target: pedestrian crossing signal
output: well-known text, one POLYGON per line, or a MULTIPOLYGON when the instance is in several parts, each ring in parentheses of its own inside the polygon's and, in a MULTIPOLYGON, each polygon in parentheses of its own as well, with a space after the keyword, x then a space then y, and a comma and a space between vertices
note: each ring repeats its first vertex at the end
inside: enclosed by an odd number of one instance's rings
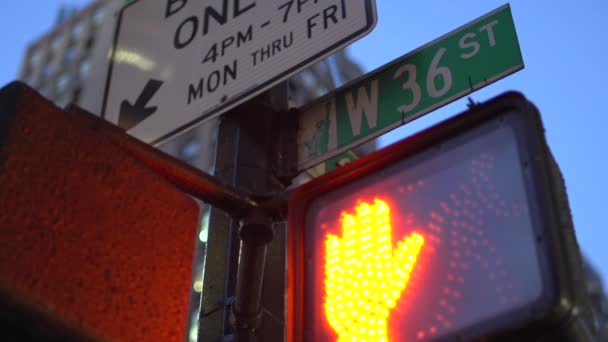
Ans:
POLYGON ((513 336, 535 338, 549 333, 546 327, 554 327, 560 338, 581 337, 580 330, 569 325, 572 321, 585 325, 587 320, 577 319, 586 300, 578 295, 580 286, 576 281, 580 258, 572 230, 563 229, 570 224, 559 217, 559 181, 551 170, 555 166, 546 146, 538 112, 519 94, 509 93, 412 137, 303 185, 295 192, 290 203, 290 218, 288 316, 287 341, 311 342, 358 341, 372 342, 458 340, 513 336))

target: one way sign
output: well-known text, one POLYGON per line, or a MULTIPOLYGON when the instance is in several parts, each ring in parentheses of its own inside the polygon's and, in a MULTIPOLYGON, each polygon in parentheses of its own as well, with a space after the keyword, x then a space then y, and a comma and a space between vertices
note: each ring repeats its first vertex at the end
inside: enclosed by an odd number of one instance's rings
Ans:
POLYGON ((370 32, 376 23, 375 1, 371 0, 215 0, 205 1, 183 0, 137 0, 120 10, 107 79, 102 114, 105 119, 120 126, 142 141, 156 145, 198 124, 215 117, 286 79, 301 70, 370 32))
POLYGON ((118 121, 118 125, 126 130, 129 130, 156 112, 158 106, 146 107, 150 100, 163 84, 163 81, 154 80, 150 79, 148 82, 134 104, 132 105, 128 100, 123 100, 120 106, 118 121))

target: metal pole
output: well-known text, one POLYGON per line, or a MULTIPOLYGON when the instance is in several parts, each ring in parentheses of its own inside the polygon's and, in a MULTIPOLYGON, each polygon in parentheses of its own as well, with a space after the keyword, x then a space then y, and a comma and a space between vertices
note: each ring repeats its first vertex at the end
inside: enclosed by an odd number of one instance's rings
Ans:
MULTIPOLYGON (((266 211, 258 205, 241 218, 241 222, 230 220, 212 208, 209 230, 208 249, 199 326, 199 341, 262 341, 255 336, 262 321, 262 295, 264 284, 264 272, 268 247, 273 236, 271 219, 266 211), (227 325, 231 314, 232 326, 227 325)), ((281 184, 274 176, 279 157, 276 152, 276 118, 287 106, 286 83, 221 116, 215 174, 221 180, 240 190, 253 194, 269 194, 282 189, 281 184)), ((273 294, 282 300, 283 292, 273 294)), ((284 264, 280 272, 284 273, 284 264)))
MULTIPOLYGON (((209 220, 206 259, 204 269, 204 280, 199 315, 198 341, 220 342, 232 340, 232 332, 229 322, 231 312, 230 308, 234 301, 236 282, 236 272, 238 265, 239 246, 237 221, 233 220, 226 212, 212 207, 210 213, 209 220)), ((218 128, 215 167, 214 175, 223 182, 233 186, 237 184, 236 163, 238 153, 240 132, 238 124, 229 113, 222 117, 218 128)))
POLYGON ((250 197, 201 170, 193 167, 176 158, 142 142, 130 136, 118 127, 104 121, 76 106, 68 108, 68 113, 91 118, 91 128, 98 130, 123 150, 166 179, 175 186, 185 192, 229 213, 235 217, 242 217, 255 208, 259 207, 259 203, 250 197))
MULTIPOLYGON (((264 207, 250 213, 241 223, 239 235, 241 242, 241 256, 238 270, 236 299, 233 311, 236 342, 247 342, 264 341, 259 335, 264 319, 262 297, 269 244, 273 243, 274 233, 272 220, 264 207)), ((253 104, 250 109, 254 110, 255 116, 247 113, 240 117, 241 126, 244 140, 243 149, 238 152, 243 156, 243 163, 239 171, 245 178, 243 185, 253 186, 256 190, 250 189, 254 193, 270 193, 279 190, 283 190, 282 185, 275 177, 281 163, 282 156, 277 151, 277 123, 280 117, 286 115, 287 99, 287 84, 282 84, 260 98, 257 105, 253 104)), ((284 295, 284 290, 273 294, 277 299, 282 300, 284 295)), ((274 339, 281 340, 279 331, 275 331, 274 339)), ((283 277, 284 265, 280 269, 280 276, 283 277)))
POLYGON ((236 341, 241 342, 251 342, 256 341, 254 334, 256 330, 260 327, 262 316, 262 297, 263 277, 265 268, 268 245, 273 239, 274 235, 271 221, 266 213, 259 211, 255 211, 243 221, 240 231, 241 246, 240 261, 238 271, 236 301, 233 309, 236 341))

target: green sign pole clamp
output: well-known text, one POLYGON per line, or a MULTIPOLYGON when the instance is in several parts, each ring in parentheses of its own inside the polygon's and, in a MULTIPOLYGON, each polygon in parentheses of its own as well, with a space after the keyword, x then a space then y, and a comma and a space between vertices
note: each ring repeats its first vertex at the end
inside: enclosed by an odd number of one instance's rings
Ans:
POLYGON ((445 105, 489 84, 522 69, 524 65, 509 4, 507 4, 409 53, 316 101, 302 108, 299 115, 298 148, 298 170, 304 170, 324 161, 445 105))

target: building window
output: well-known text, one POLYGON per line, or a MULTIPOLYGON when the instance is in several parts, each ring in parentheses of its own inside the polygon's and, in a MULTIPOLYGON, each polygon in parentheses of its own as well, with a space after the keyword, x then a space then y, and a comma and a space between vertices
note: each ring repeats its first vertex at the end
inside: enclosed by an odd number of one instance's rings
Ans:
POLYGON ((33 69, 40 63, 42 55, 40 50, 38 49, 33 51, 32 51, 29 58, 29 67, 33 69))
POLYGON ((82 21, 80 20, 73 25, 72 30, 72 35, 74 39, 79 40, 82 35, 84 31, 84 25, 82 21))
POLYGON ((102 24, 104 19, 105 13, 105 9, 102 7, 100 7, 96 9, 93 15, 93 21, 96 26, 98 26, 102 24))
POLYGON ((71 102, 77 104, 79 103, 82 91, 82 88, 78 87, 73 91, 72 98, 71 102))
POLYGON ((68 47, 67 48, 64 53, 64 63, 68 64, 73 63, 76 58, 76 50, 75 46, 72 45, 68 47))
POLYGON ((194 139, 191 139, 188 143, 184 145, 180 152, 180 156, 182 160, 189 163, 193 163, 196 159, 201 149, 201 145, 200 142, 194 139))
POLYGON ((85 44, 85 48, 86 50, 90 50, 93 47, 94 43, 94 37, 92 36, 90 36, 87 40, 85 44))
POLYGON ((311 71, 307 69, 300 73, 300 76, 304 84, 304 88, 309 91, 315 89, 318 85, 317 79, 316 78, 312 71, 311 71))
POLYGON ((87 58, 81 62, 79 69, 79 76, 80 80, 86 80, 86 79, 90 72, 91 67, 91 63, 90 59, 87 58))
POLYGON ((343 77, 340 66, 338 63, 337 59, 335 56, 331 56, 326 59, 326 61, 329 73, 329 75, 333 81, 333 85, 334 87, 338 87, 342 85, 346 82, 343 77))
POLYGON ((67 73, 63 73, 56 79, 55 84, 55 90, 57 94, 64 94, 69 84, 70 79, 68 74, 67 73))
POLYGON ((48 59, 44 65, 42 69, 42 74, 41 72, 42 78, 42 80, 45 81, 52 77, 54 71, 53 64, 51 59, 48 59))
POLYGON ((51 42, 51 47, 55 52, 60 50, 63 42, 63 40, 61 36, 54 36, 51 42))

